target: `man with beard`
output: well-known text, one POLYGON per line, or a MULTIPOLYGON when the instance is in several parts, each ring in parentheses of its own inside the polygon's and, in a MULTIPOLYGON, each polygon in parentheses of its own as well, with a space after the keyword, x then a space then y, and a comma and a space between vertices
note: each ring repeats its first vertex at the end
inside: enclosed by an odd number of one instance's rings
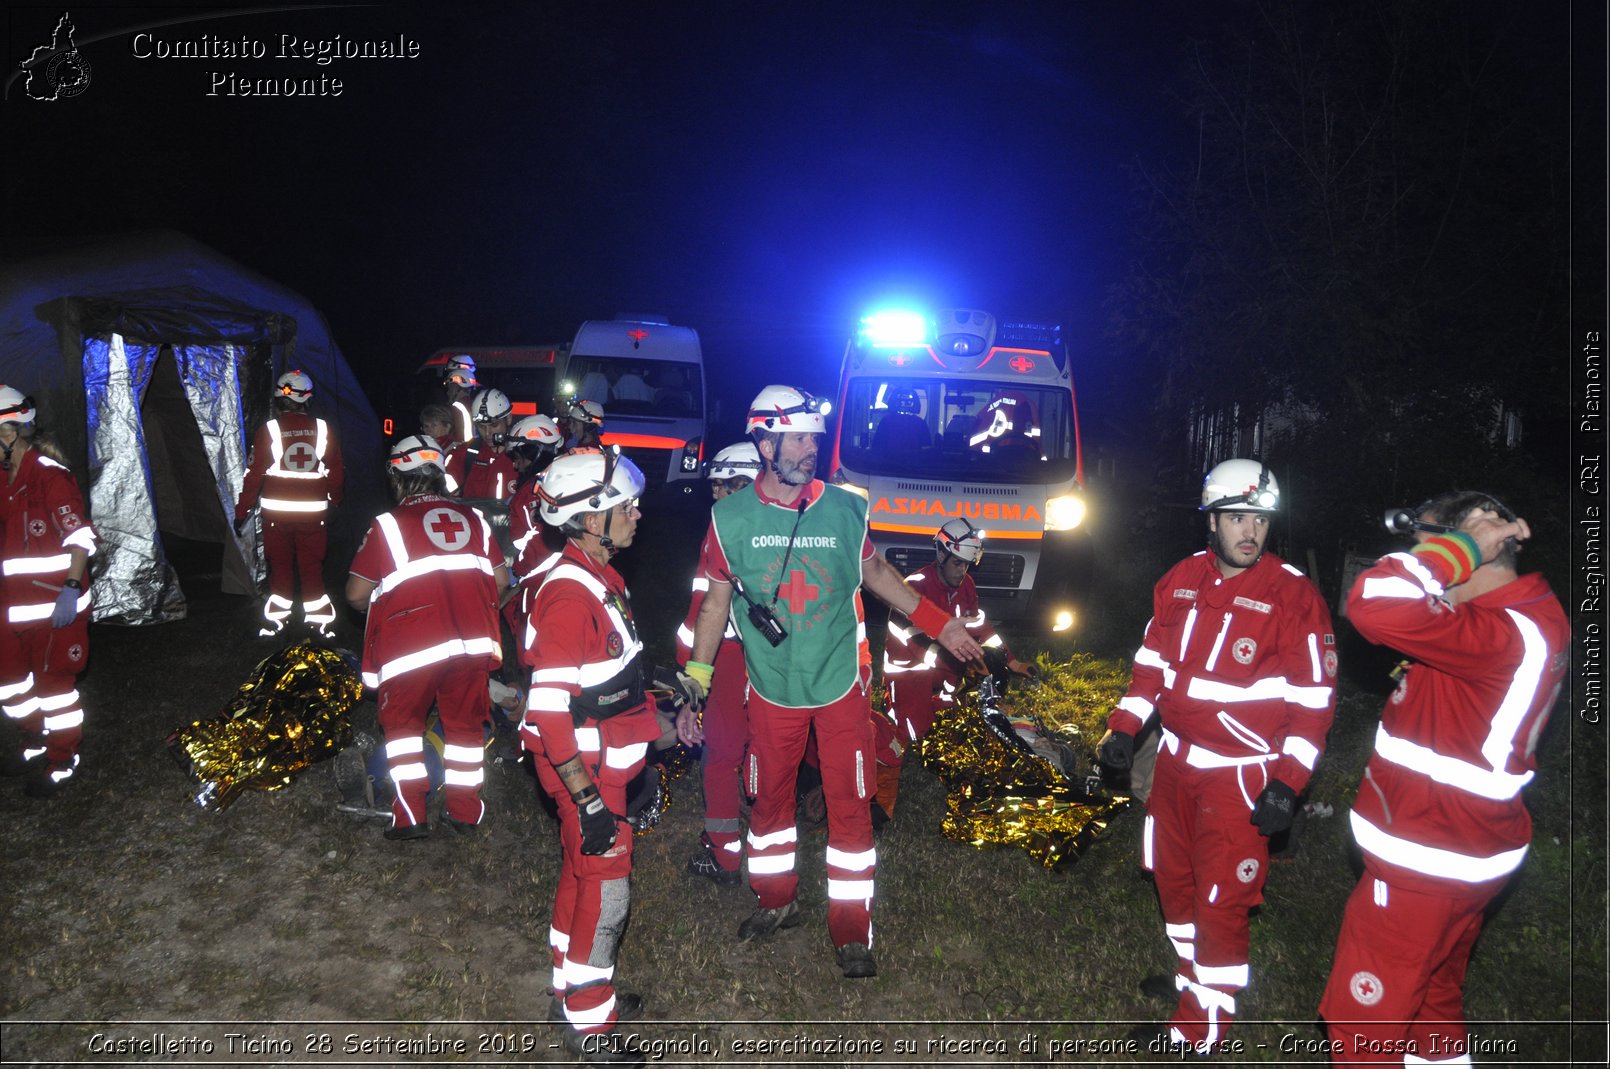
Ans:
POLYGON ((1174 977, 1150 976, 1140 985, 1147 994, 1177 1000, 1167 1025, 1140 1025, 1131 1037, 1149 1043, 1160 1036, 1206 1055, 1222 1042, 1236 1009, 1236 993, 1249 983, 1249 909, 1261 903, 1271 836, 1288 829, 1332 722, 1337 661, 1329 612, 1313 585, 1296 569, 1265 550, 1270 520, 1279 507, 1279 486, 1264 463, 1238 458, 1215 466, 1204 481, 1200 508, 1208 513, 1209 546, 1174 566, 1154 587, 1154 614, 1134 661, 1131 687, 1109 718, 1110 734, 1097 750, 1101 762, 1116 770, 1131 767, 1135 736, 1155 716, 1160 720, 1161 742, 1144 824, 1143 863, 1154 875, 1167 935, 1179 958, 1174 977))
MULTIPOLYGON (((762 461, 761 475, 752 488, 717 501, 704 547, 705 575, 710 584, 698 616, 684 683, 696 709, 703 703, 731 607, 741 635, 750 689, 751 750, 746 775, 756 794, 746 841, 750 884, 759 906, 738 928, 739 939, 762 938, 801 922, 797 893, 795 777, 814 728, 828 815, 826 862, 829 930, 844 977, 873 977, 871 910, 876 857, 868 803, 877 782, 867 692, 871 669, 860 654, 862 584, 965 663, 981 659, 982 651, 961 620, 921 596, 871 547, 866 499, 815 478, 819 437, 824 433, 827 404, 794 387, 765 387, 751 404, 746 424, 762 461)), ((703 740, 702 728, 683 722, 682 739, 690 745, 703 740)))

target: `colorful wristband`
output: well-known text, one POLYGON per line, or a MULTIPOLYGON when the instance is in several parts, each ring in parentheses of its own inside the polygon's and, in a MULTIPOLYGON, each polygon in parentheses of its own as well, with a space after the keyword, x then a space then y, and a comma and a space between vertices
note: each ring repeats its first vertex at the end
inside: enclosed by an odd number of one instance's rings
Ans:
POLYGON ((713 665, 690 660, 685 665, 686 674, 692 678, 708 691, 710 689, 713 677, 713 665))
POLYGON ((929 636, 936 639, 949 621, 953 618, 935 603, 924 597, 920 597, 919 602, 908 615, 911 622, 929 636))
POLYGON ((1434 536, 1415 546, 1412 551, 1418 557, 1429 564, 1441 578, 1445 586, 1454 586, 1465 582, 1481 564, 1480 547, 1471 534, 1461 531, 1456 531, 1443 535, 1434 536))

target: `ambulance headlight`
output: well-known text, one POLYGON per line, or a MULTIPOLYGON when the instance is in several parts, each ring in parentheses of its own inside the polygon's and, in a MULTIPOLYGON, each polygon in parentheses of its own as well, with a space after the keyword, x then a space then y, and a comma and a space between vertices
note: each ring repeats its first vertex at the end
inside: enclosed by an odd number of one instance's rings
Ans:
POLYGON ((1086 514, 1086 507, 1081 495, 1070 494, 1051 498, 1046 502, 1045 515, 1045 526, 1047 530, 1065 531, 1074 529, 1082 523, 1086 514))
POLYGON ((1076 621, 1075 613, 1071 610, 1066 609, 1055 612, 1051 631, 1060 633, 1072 630, 1076 621))

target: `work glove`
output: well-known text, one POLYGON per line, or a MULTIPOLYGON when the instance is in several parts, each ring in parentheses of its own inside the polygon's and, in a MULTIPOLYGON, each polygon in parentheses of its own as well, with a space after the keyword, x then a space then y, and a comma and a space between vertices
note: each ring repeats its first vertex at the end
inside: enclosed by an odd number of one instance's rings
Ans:
POLYGON ((612 848, 618 835, 617 818, 606 806, 595 788, 589 788, 575 799, 578 808, 582 835, 581 854, 591 856, 602 855, 612 848))
POLYGON ((702 712, 706 701, 713 671, 711 667, 698 662, 689 662, 685 670, 678 671, 676 675, 678 688, 687 704, 696 714, 702 712))
POLYGON ((1097 759, 1103 765, 1116 771, 1123 771, 1131 769, 1135 745, 1135 738, 1132 734, 1114 731, 1097 748, 1097 759))
POLYGON ((64 586, 59 593, 51 617, 51 626, 55 629, 63 628, 71 624, 77 615, 77 603, 81 590, 64 586))
POLYGON ((1287 830, 1292 827, 1296 806, 1296 794, 1289 786, 1278 780, 1271 780, 1254 805, 1251 815, 1251 822, 1257 826, 1261 835, 1268 837, 1287 830))

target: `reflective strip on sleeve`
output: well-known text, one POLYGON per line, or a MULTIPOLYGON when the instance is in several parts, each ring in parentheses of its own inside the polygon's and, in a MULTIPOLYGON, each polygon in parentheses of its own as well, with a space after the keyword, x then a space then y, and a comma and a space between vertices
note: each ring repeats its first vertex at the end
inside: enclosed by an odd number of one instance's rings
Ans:
POLYGON ((1500 878, 1514 871, 1522 862, 1529 847, 1525 846, 1488 856, 1473 856, 1428 846, 1389 834, 1371 823, 1355 810, 1349 815, 1355 839, 1362 849, 1394 865, 1430 876, 1472 884, 1481 883, 1500 878))

